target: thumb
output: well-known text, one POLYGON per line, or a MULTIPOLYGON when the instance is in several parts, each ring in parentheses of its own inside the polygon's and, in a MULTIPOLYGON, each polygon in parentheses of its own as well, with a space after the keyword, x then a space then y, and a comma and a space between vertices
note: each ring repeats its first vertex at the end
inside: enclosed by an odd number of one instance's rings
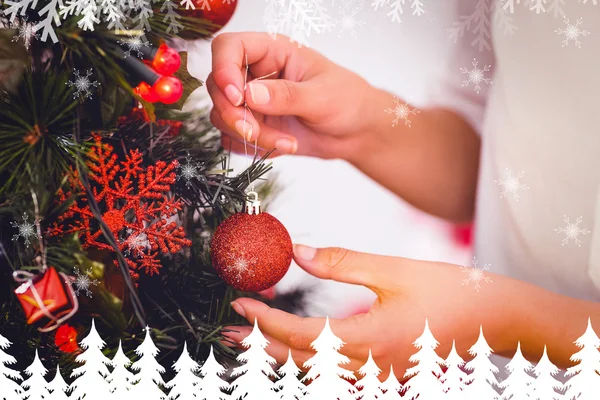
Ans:
POLYGON ((306 82, 296 82, 288 80, 278 79, 269 80, 253 81, 247 84, 246 100, 250 108, 266 115, 289 115, 302 116, 311 114, 314 110, 315 98, 312 88, 313 84, 306 82))
POLYGON ((337 247, 317 249, 297 244, 294 247, 294 258, 297 264, 310 274, 319 278, 365 286, 380 295, 381 289, 392 289, 393 275, 392 257, 382 256, 357 252, 337 247))

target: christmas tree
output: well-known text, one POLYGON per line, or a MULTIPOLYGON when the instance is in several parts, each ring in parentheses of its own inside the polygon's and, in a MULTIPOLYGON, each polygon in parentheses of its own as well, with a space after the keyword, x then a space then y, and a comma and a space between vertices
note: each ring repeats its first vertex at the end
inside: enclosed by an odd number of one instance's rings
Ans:
POLYGON ((199 370, 199 372, 202 377, 200 385, 199 392, 196 392, 196 398, 199 400, 229 400, 229 395, 223 392, 223 390, 228 390, 230 386, 227 382, 223 380, 220 376, 226 372, 225 368, 217 362, 214 355, 212 346, 209 355, 207 359, 199 370))
POLYGON ((594 331, 591 324, 591 319, 588 319, 588 324, 586 330, 583 335, 574 342, 581 350, 571 356, 571 361, 578 362, 578 364, 567 369, 566 376, 571 377, 565 385, 567 389, 564 396, 569 399, 575 398, 579 400, 590 400, 597 396, 597 388, 600 387, 600 350, 600 339, 594 331))
POLYGON ((406 371, 405 377, 412 377, 405 385, 405 392, 404 397, 408 399, 425 398, 440 398, 443 394, 442 386, 439 379, 442 374, 440 365, 444 365, 444 360, 436 354, 435 350, 439 344, 430 331, 427 320, 426 320, 424 332, 413 344, 419 351, 410 357, 409 361, 418 364, 406 371))
POLYGON ((278 376, 274 371, 272 365, 276 363, 275 359, 267 354, 265 350, 269 343, 267 339, 262 334, 258 326, 258 322, 255 320, 253 331, 240 343, 248 350, 238 356, 238 361, 244 364, 234 369, 231 375, 238 378, 232 383, 233 390, 231 394, 231 399, 260 400, 274 400, 279 398, 275 391, 275 386, 271 378, 278 378, 278 376))
POLYGON ((278 369, 277 371, 282 378, 276 382, 276 387, 280 400, 299 400, 303 399, 305 390, 305 385, 297 378, 301 371, 297 366, 292 357, 291 348, 288 353, 288 357, 285 364, 278 369))
POLYGON ((106 379, 109 374, 108 366, 112 366, 112 362, 103 354, 102 350, 105 346, 105 342, 103 341, 95 327, 95 321, 92 320, 90 331, 88 335, 79 343, 84 351, 76 357, 76 363, 83 363, 83 365, 73 370, 71 376, 76 379, 72 382, 70 387, 72 391, 70 397, 72 399, 77 399, 96 400, 104 399, 110 396, 110 387, 106 379), (95 388, 91 391, 88 389, 95 388))
POLYGON ((311 348, 316 351, 316 354, 304 363, 304 367, 309 369, 302 381, 311 383, 307 384, 305 400, 346 400, 355 399, 356 388, 347 380, 352 379, 356 379, 353 372, 339 366, 351 362, 348 357, 339 353, 344 343, 341 339, 334 334, 330 327, 329 320, 327 317, 324 329, 320 334, 311 344, 311 348))
POLYGON ((69 385, 65 381, 60 371, 60 366, 57 366, 56 373, 54 379, 49 383, 47 387, 50 392, 51 393, 44 398, 50 400, 67 400, 68 398, 67 393, 69 389, 69 385))
POLYGON ((400 400, 401 396, 400 394, 403 390, 403 386, 398 380, 394 373, 393 366, 390 366, 390 372, 388 378, 381 384, 381 388, 385 393, 379 398, 382 400, 400 400))
MULTIPOLYGON (((191 93, 203 83, 187 73, 187 54, 175 47, 184 47, 183 40, 208 38, 221 27, 200 10, 192 11, 187 3, 167 0, 137 1, 45 1, 13 0, 0 2, 0 59, 10 61, 0 84, 0 223, 4 228, 0 234, 0 301, 2 316, 0 331, 14 341, 13 354, 21 361, 37 347, 44 362, 59 363, 67 376, 77 366, 74 347, 56 345, 54 335, 56 326, 68 322, 80 334, 88 330, 91 317, 103 322, 98 328, 107 344, 106 356, 113 357, 121 339, 124 354, 131 358, 142 339, 137 332, 150 324, 154 329, 156 347, 168 350, 187 341, 193 359, 204 359, 213 345, 216 357, 234 361, 238 352, 222 344, 221 327, 240 322, 241 318, 228 310, 230 302, 238 296, 258 296, 233 290, 214 271, 208 249, 213 231, 225 219, 243 209, 247 188, 271 169, 265 158, 253 159, 245 170, 232 171, 219 134, 209 122, 208 110, 180 111, 191 93), (32 300, 31 286, 41 296, 41 303, 32 300), (41 281, 37 288, 28 284, 41 281)), ((170 366, 178 353, 166 350, 160 354, 170 366)), ((271 186, 261 185, 263 196, 271 186)))
POLYGON ((167 387, 161 375, 165 372, 164 367, 160 365, 156 359, 159 350, 155 345, 150 334, 151 330, 149 326, 145 328, 145 337, 141 345, 136 349, 136 353, 140 358, 132 364, 131 369, 137 372, 133 379, 130 391, 130 395, 142 398, 153 399, 157 400, 166 398, 165 394, 160 387, 167 387))
POLYGON ((8 365, 16 364, 16 359, 4 351, 11 345, 10 341, 0 334, 0 387, 2 387, 2 395, 4 400, 15 400, 21 398, 20 394, 23 390, 16 381, 22 379, 20 373, 8 367, 8 365))
POLYGON ((553 377, 560 372, 558 367, 553 364, 548 357, 546 347, 545 345, 543 354, 540 360, 532 371, 536 378, 531 387, 530 397, 534 400, 558 400, 562 399, 562 395, 557 392, 556 389, 563 390, 563 384, 553 377))
POLYGON ((465 369, 471 372, 467 380, 463 398, 471 400, 497 400, 500 396, 493 386, 500 386, 495 375, 499 369, 493 364, 489 358, 493 351, 488 344, 484 337, 482 327, 480 327, 480 333, 477 341, 469 350, 469 354, 475 358, 465 364, 465 369))
POLYGON ((506 368, 510 375, 500 384, 500 387, 505 389, 502 395, 502 399, 507 400, 517 400, 530 399, 531 386, 534 380, 533 378, 529 373, 533 368, 532 364, 525 359, 521 351, 520 342, 519 342, 516 352, 511 361, 507 364, 506 368))
POLYGON ((122 348, 121 341, 119 341, 118 349, 115 355, 112 359, 113 370, 107 379, 110 384, 110 390, 114 399, 125 399, 129 392, 132 382, 134 378, 134 374, 127 369, 131 364, 131 360, 125 355, 122 348))
POLYGON ((22 397, 23 400, 43 400, 48 394, 48 383, 45 378, 45 375, 49 372, 42 363, 36 350, 33 362, 25 369, 25 373, 29 378, 23 381, 22 386, 25 390, 22 397))
POLYGON ((381 398, 383 394, 381 387, 381 383, 378 377, 381 372, 381 370, 376 364, 372 357, 371 349, 369 351, 369 355, 367 361, 357 372, 364 377, 356 381, 355 387, 361 389, 357 394, 356 398, 362 400, 375 400, 381 398))
POLYGON ((175 377, 165 385, 170 389, 169 398, 175 400, 192 400, 196 398, 195 392, 199 391, 201 381, 197 374, 200 367, 198 363, 191 359, 187 347, 187 343, 185 343, 182 353, 179 359, 174 363, 173 368, 177 373, 175 377))
POLYGON ((459 400, 463 398, 463 391, 465 388, 465 383, 468 379, 468 374, 463 371, 463 367, 465 362, 456 351, 455 341, 453 340, 452 348, 444 363, 447 369, 440 379, 442 383, 444 393, 446 393, 446 399, 459 400))

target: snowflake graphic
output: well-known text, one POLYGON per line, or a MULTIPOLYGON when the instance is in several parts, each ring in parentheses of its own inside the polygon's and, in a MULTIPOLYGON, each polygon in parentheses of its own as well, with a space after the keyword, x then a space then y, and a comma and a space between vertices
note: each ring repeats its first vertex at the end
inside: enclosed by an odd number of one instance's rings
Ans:
POLYGON ((590 232, 586 229, 579 228, 579 224, 583 222, 583 217, 581 216, 577 218, 575 223, 570 223, 570 218, 564 215, 563 220, 566 224, 566 226, 560 228, 556 228, 554 232, 560 233, 564 233, 565 237, 562 241, 562 246, 566 245, 572 239, 577 246, 581 247, 581 241, 579 238, 580 235, 586 235, 590 232))
POLYGON ((73 81, 70 80, 65 84, 70 87, 75 87, 75 91, 73 95, 73 99, 83 96, 83 99, 92 99, 92 88, 96 88, 101 85, 99 82, 90 80, 90 76, 93 74, 92 69, 88 69, 85 76, 81 76, 79 71, 76 69, 74 69, 75 80, 73 81))
POLYGON ((357 29, 365 25, 365 21, 358 19, 357 16, 361 14, 363 7, 362 0, 346 0, 339 9, 340 13, 340 17, 336 19, 335 24, 338 28, 338 37, 341 37, 345 32, 349 32, 352 37, 357 37, 357 29))
POLYGON ((482 282, 488 283, 492 283, 493 281, 491 278, 485 275, 485 271, 489 271, 490 264, 486 264, 482 267, 478 267, 478 259, 474 257, 472 261, 472 267, 462 266, 460 267, 461 271, 467 274, 467 278, 463 280, 462 285, 469 285, 472 281, 474 284, 474 289, 478 292, 480 291, 482 282))
POLYGON ((568 46, 570 41, 573 41, 576 47, 581 48, 580 36, 588 36, 590 32, 584 29, 580 29, 580 25, 583 23, 582 18, 578 18, 575 23, 576 24, 571 24, 569 18, 565 18, 563 21, 567 28, 560 28, 554 31, 558 34, 566 37, 562 42, 562 47, 568 46))
POLYGON ((149 48, 151 45, 146 39, 144 35, 136 35, 130 34, 128 40, 118 40, 117 43, 128 48, 124 53, 124 58, 131 57, 132 53, 136 53, 138 58, 143 59, 142 47, 149 48))
MULTIPOLYGON (((252 259, 251 260, 245 259, 241 257, 236 257, 231 264, 226 266, 226 268, 231 274, 235 274, 239 283, 243 279, 247 279, 246 273, 251 266, 257 261, 252 259)), ((249 272, 252 274, 252 271, 249 272)))
POLYGON ((411 127, 411 122, 409 118, 411 115, 415 115, 420 113, 420 111, 416 109, 411 107, 408 102, 402 102, 398 97, 394 96, 395 107, 386 109, 385 112, 388 114, 394 114, 395 117, 392 124, 392 128, 398 125, 400 120, 404 121, 405 126, 411 127))
POLYGON ((478 61, 474 58, 472 64, 473 68, 470 70, 463 66, 460 70, 463 74, 468 74, 468 79, 463 82, 462 86, 466 87, 473 83, 475 92, 479 94, 481 90, 480 83, 492 84, 492 80, 485 77, 485 73, 490 71, 492 65, 485 65, 483 69, 478 68, 478 61))
MULTIPOLYGON (((376 12, 381 7, 388 6, 391 10, 386 14, 391 20, 393 22, 402 23, 401 18, 404 13, 404 7, 406 6, 407 0, 373 0, 372 5, 373 8, 376 12)), ((412 14, 418 16, 422 16, 425 12, 424 5, 423 1, 419 0, 410 0, 410 7, 412 10, 412 14)))
POLYGON ((275 40, 278 34, 287 34, 290 38, 290 42, 296 42, 299 47, 308 43, 308 39, 312 33, 319 34, 325 31, 331 31, 335 25, 335 21, 328 12, 328 10, 323 4, 323 0, 267 0, 268 3, 263 14, 263 20, 266 30, 275 40))
POLYGON ((512 198, 516 201, 519 201, 520 196, 518 192, 520 190, 527 191, 530 187, 520 181, 524 176, 524 171, 519 172, 516 176, 513 176, 510 169, 506 168, 504 172, 504 178, 502 179, 495 180, 496 184, 502 187, 500 198, 505 198, 512 194, 512 198))
POLYGON ((39 35, 36 31, 36 26, 28 22, 28 18, 24 17, 20 24, 14 26, 17 30, 17 34, 12 38, 12 42, 17 42, 22 41, 26 49, 29 49, 33 40, 35 39, 39 39, 39 35))
POLYGON ((79 297, 80 291, 84 291, 87 297, 92 297, 92 293, 90 290, 90 286, 94 285, 94 287, 98 285, 99 281, 95 279, 90 279, 89 275, 92 273, 91 269, 86 270, 88 271, 82 272, 78 268, 74 268, 75 277, 73 283, 75 287, 75 294, 79 297))
MULTIPOLYGON (((172 220, 182 209, 183 205, 181 201, 170 194, 172 185, 177 181, 175 171, 179 164, 175 161, 168 163, 161 161, 143 168, 143 154, 138 150, 131 150, 120 160, 111 145, 102 142, 101 138, 96 135, 94 144, 90 149, 87 166, 90 171, 89 177, 94 196, 102 211, 102 219, 118 241, 119 250, 126 254, 126 260, 133 278, 137 279, 142 271, 149 275, 157 274, 162 266, 160 256, 164 254, 175 253, 191 245, 191 241, 186 238, 184 228, 172 220)), ((49 236, 62 236, 67 234, 78 233, 84 248, 92 248, 114 252, 114 248, 103 239, 103 234, 88 204, 86 192, 78 176, 74 171, 71 185, 80 196, 50 227, 49 236)), ((74 194, 60 190, 57 196, 60 203, 64 202, 74 194)))
POLYGON ((23 213, 22 218, 23 222, 20 224, 16 222, 10 222, 11 226, 18 229, 18 233, 15 234, 12 239, 14 241, 18 241, 22 237, 27 248, 31 243, 30 238, 35 237, 35 228, 34 224, 28 222, 28 215, 25 213, 23 213))
POLYGON ((186 158, 186 164, 179 165, 180 173, 177 177, 177 180, 184 179, 186 182, 186 187, 190 188, 193 180, 200 177, 199 170, 201 167, 201 163, 192 163, 192 158, 188 155, 186 158))

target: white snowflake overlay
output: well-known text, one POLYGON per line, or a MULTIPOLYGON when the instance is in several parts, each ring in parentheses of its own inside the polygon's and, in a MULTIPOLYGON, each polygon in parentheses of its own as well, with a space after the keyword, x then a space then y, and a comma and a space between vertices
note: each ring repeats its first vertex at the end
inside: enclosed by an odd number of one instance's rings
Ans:
MULTIPOLYGON (((252 259, 249 260, 242 257, 237 257, 232 264, 225 266, 228 272, 236 274, 238 282, 244 279, 248 279, 245 275, 250 265, 256 261, 252 259)), ((252 274, 254 273, 251 271, 249 272, 252 274)))
POLYGON ((475 92, 479 94, 481 90, 481 83, 492 84, 491 78, 488 78, 484 75, 491 70, 491 65, 485 65, 482 69, 478 67, 478 61, 474 58, 472 64, 473 68, 469 70, 469 69, 463 66, 460 70, 461 72, 468 75, 468 79, 463 82, 462 87, 468 87, 472 82, 475 92))
POLYGON ((481 288, 481 283, 492 283, 493 281, 490 277, 485 275, 485 271, 489 271, 490 264, 484 264, 484 266, 480 268, 478 265, 479 260, 474 257, 472 261, 472 267, 462 266, 460 267, 461 271, 467 274, 467 278, 463 280, 462 285, 469 285, 472 283, 474 284, 474 288, 478 293, 481 288))
POLYGON ((386 109, 385 112, 388 114, 393 114, 395 117, 392 123, 392 128, 399 124, 400 120, 404 121, 405 126, 411 127, 411 122, 409 116, 419 114, 420 111, 416 109, 411 107, 408 102, 402 102, 398 97, 394 96, 395 107, 386 109))
POLYGON ((24 17, 20 23, 16 24, 11 24, 11 28, 12 27, 17 30, 17 34, 12 38, 12 42, 23 42, 26 49, 29 49, 31 44, 34 39, 39 39, 39 34, 37 33, 34 25, 28 22, 28 18, 24 17))
POLYGON ((70 87, 74 87, 75 89, 73 96, 74 99, 79 97, 85 99, 92 99, 92 88, 96 88, 101 85, 99 82, 90 80, 92 73, 92 69, 88 69, 85 76, 82 76, 78 70, 74 69, 75 80, 70 80, 65 84, 70 87))
MULTIPOLYGON (((449 38, 455 43, 468 32, 473 36, 471 46, 478 47, 479 51, 491 51, 491 24, 496 23, 500 31, 505 35, 512 35, 517 29, 513 16, 516 11, 516 5, 523 5, 526 11, 538 14, 545 13, 549 14, 556 18, 563 18, 567 28, 555 31, 561 35, 567 35, 567 41, 572 40, 577 44, 579 36, 586 36, 589 32, 579 29, 580 19, 575 25, 571 25, 567 19, 563 8, 567 0, 478 0, 472 13, 467 15, 461 15, 459 21, 455 21, 452 27, 448 29, 449 38)), ((595 6, 599 3, 598 0, 579 0, 584 4, 589 3, 595 6)))
POLYGON ((408 3, 410 3, 410 10, 412 10, 412 15, 421 16, 425 14, 425 10, 423 1, 419 0, 372 0, 372 6, 376 12, 380 8, 388 10, 387 15, 391 20, 393 22, 402 23, 401 18, 404 13, 408 3))
POLYGON ((516 176, 513 176, 510 169, 506 168, 504 172, 504 178, 502 179, 495 180, 496 184, 502 187, 500 198, 504 198, 510 196, 516 201, 519 201, 520 196, 519 194, 519 190, 526 191, 530 188, 527 184, 522 183, 521 180, 525 175, 524 171, 519 172, 516 176))
POLYGON ((569 18, 565 18, 563 21, 566 26, 565 28, 560 28, 554 31, 558 34, 566 38, 562 41, 562 47, 568 46, 570 41, 573 41, 575 46, 578 48, 581 48, 580 36, 589 36, 589 31, 580 28, 580 26, 583 22, 582 18, 577 19, 576 23, 571 25, 569 18))
POLYGON ((186 187, 190 188, 193 180, 200 178, 201 174, 200 173, 201 164, 192 162, 192 158, 188 155, 186 158, 186 163, 179 165, 180 172, 177 176, 177 180, 184 179, 186 182, 186 187))
POLYGON ((147 235, 142 233, 138 234, 134 234, 132 229, 127 229, 127 233, 128 237, 125 241, 127 247, 125 251, 124 250, 124 255, 128 257, 132 255, 143 259, 145 255, 144 251, 150 250, 151 246, 149 239, 148 241, 147 235))
POLYGON ((567 245, 571 239, 577 246, 581 247, 582 242, 579 238, 580 235, 586 235, 591 232, 586 229, 580 227, 579 224, 583 222, 583 217, 579 216, 576 220, 576 222, 570 222, 570 218, 565 215, 562 220, 567 224, 563 227, 557 228, 556 227, 555 232, 560 233, 564 233, 565 237, 562 241, 562 246, 567 245))
POLYGON ((23 222, 19 224, 20 223, 14 222, 10 222, 11 226, 18 229, 18 233, 15 234, 12 239, 13 241, 17 241, 22 237, 27 248, 31 243, 30 238, 36 236, 34 224, 28 222, 28 215, 25 213, 23 213, 22 218, 23 222))
MULTIPOLYGON (((40 40, 45 42, 49 37, 55 43, 59 42, 54 28, 61 26, 62 20, 72 16, 79 16, 78 26, 84 30, 93 31, 98 24, 106 22, 108 29, 127 30, 125 24, 130 18, 135 30, 151 31, 149 18, 153 16, 152 0, 48 0, 41 3, 43 7, 37 10, 38 0, 4 0, 6 8, 2 13, 9 18, 10 23, 14 23, 18 16, 24 16, 28 11, 36 10, 41 18, 40 22, 32 28, 36 32, 41 32, 40 40)), ((181 26, 179 22, 180 16, 176 14, 177 5, 168 0, 164 3, 161 11, 167 11, 164 21, 169 23, 169 31, 177 32, 181 26)))
POLYGON ((342 36, 347 32, 353 37, 357 37, 357 29, 365 25, 367 23, 357 17, 362 14, 364 1, 362 0, 345 0, 339 8, 340 16, 335 20, 335 25, 338 29, 338 37, 342 36))
POLYGON ((134 34, 130 34, 129 39, 125 40, 118 40, 117 43, 128 48, 124 52, 124 58, 130 57, 132 53, 136 53, 138 58, 143 58, 143 54, 141 51, 143 46, 144 47, 148 48, 152 45, 146 40, 144 35, 134 34))
POLYGON ((319 34, 325 31, 331 31, 335 25, 335 21, 329 13, 322 0, 267 0, 267 5, 263 17, 263 22, 268 33, 275 39, 278 34, 284 34, 290 36, 290 41, 298 43, 299 46, 306 45, 311 34, 319 34))
POLYGON ((89 290, 91 285, 97 286, 99 282, 95 279, 90 279, 89 274, 91 273, 91 269, 84 272, 81 272, 78 268, 74 268, 75 277, 73 283, 75 287, 75 293, 78 297, 81 291, 85 292, 86 296, 92 298, 92 292, 89 290))

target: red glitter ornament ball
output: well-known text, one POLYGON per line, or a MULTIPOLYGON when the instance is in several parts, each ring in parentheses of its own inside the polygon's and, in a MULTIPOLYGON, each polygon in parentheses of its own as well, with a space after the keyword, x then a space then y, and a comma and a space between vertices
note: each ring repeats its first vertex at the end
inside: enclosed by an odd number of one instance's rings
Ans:
POLYGON ((243 212, 233 215, 218 226, 212 239, 211 250, 212 264, 224 281, 240 291, 257 292, 270 288, 283 278, 290 266, 293 255, 292 241, 288 232, 281 222, 268 213, 261 213, 253 215, 243 212))
POLYGON ((194 0, 195 10, 189 9, 177 10, 182 16, 186 16, 208 20, 215 25, 211 27, 206 27, 213 33, 218 32, 223 26, 227 24, 233 15, 236 9, 238 0, 227 1, 219 0, 194 0))

